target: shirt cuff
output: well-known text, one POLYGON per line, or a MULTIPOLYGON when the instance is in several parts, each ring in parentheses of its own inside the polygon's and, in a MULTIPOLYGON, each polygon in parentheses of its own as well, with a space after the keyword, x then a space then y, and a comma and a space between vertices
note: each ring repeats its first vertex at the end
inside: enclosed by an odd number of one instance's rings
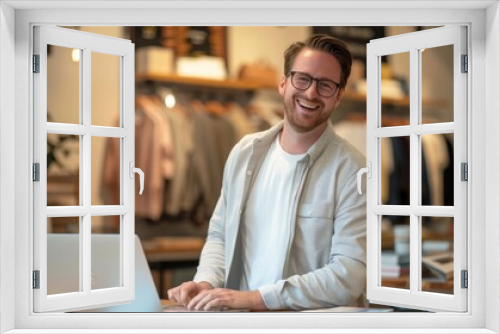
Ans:
POLYGON ((259 288, 258 289, 258 290, 262 297, 266 306, 269 310, 279 310, 284 309, 284 306, 280 299, 278 294, 274 285, 266 285, 259 288))

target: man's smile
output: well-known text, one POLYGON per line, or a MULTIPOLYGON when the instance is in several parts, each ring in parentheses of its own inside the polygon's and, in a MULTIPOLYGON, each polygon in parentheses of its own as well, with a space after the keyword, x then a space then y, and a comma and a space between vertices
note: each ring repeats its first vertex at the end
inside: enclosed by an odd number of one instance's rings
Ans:
POLYGON ((310 111, 314 111, 320 108, 320 106, 319 104, 304 100, 305 99, 297 99, 296 101, 299 106, 305 109, 310 111))

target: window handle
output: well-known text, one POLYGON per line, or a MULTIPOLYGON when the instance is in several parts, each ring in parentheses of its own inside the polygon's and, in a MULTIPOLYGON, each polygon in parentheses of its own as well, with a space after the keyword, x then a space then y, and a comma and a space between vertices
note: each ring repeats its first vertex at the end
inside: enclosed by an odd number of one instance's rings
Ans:
POLYGON ((139 168, 134 167, 134 163, 132 160, 129 164, 129 177, 132 179, 134 179, 134 173, 138 173, 140 177, 140 191, 139 193, 141 196, 144 189, 144 172, 139 168))
POLYGON ((361 179, 362 175, 366 173, 368 178, 371 178, 371 162, 367 162, 367 167, 363 168, 360 169, 357 173, 357 187, 359 194, 362 194, 361 183, 361 179))

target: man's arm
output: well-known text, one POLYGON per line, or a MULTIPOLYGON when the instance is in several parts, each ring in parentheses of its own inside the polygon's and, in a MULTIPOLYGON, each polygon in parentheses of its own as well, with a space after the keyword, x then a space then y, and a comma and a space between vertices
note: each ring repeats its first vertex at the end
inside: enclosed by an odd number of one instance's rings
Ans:
POLYGON ((214 288, 218 288, 224 286, 226 268, 225 267, 225 205, 224 188, 222 192, 210 221, 207 238, 200 257, 200 262, 195 276, 193 281, 198 282, 206 281, 210 283, 214 288))
POLYGON ((243 140, 240 140, 233 148, 228 157, 224 170, 221 192, 210 221, 207 238, 200 257, 200 262, 195 276, 193 280, 196 282, 205 281, 209 282, 214 288, 219 288, 224 286, 226 277, 226 254, 227 243, 226 236, 228 227, 232 224, 234 227, 235 221, 228 221, 230 213, 227 212, 232 208, 228 208, 228 195, 230 199, 234 203, 235 193, 235 189, 243 186, 242 180, 236 180, 234 174, 236 169, 235 165, 241 165, 246 163, 239 157, 243 140))
POLYGON ((208 235, 200 257, 200 263, 193 281, 185 282, 178 286, 168 290, 168 299, 186 306, 191 302, 193 298, 204 291, 212 290, 216 287, 221 287, 224 285, 225 273, 225 248, 224 225, 224 200, 222 193, 210 222, 208 235))

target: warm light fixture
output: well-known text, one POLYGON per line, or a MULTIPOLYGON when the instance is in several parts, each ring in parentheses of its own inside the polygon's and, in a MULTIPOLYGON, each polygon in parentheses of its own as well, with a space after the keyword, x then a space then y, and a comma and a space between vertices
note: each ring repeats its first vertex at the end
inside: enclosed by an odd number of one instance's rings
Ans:
POLYGON ((176 101, 175 96, 171 93, 167 93, 165 97, 165 104, 167 108, 171 108, 175 107, 176 103, 176 101))
POLYGON ((72 52, 72 61, 75 62, 79 62, 80 56, 80 49, 73 49, 72 52))

